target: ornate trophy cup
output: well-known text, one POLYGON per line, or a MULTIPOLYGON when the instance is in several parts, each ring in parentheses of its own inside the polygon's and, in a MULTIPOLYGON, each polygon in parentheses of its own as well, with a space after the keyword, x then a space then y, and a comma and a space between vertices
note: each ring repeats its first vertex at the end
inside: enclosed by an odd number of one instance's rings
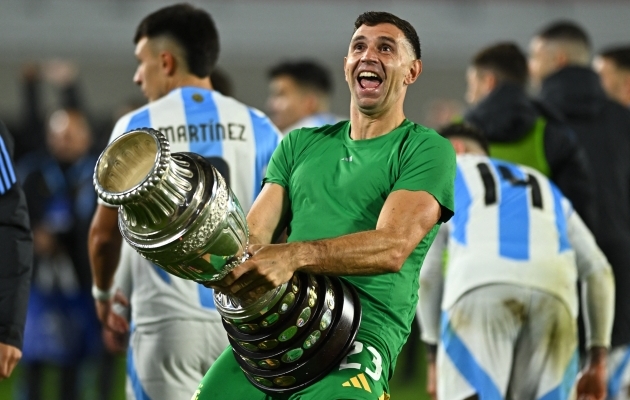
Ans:
MULTIPOLYGON (((107 203, 119 206, 118 225, 124 239, 144 257, 173 275, 201 283, 219 280, 247 258, 248 228, 244 214, 237 200, 218 171, 205 158, 193 153, 170 153, 168 139, 158 130, 143 128, 125 133, 113 141, 102 153, 95 168, 94 185, 99 197, 107 203)), ((355 337, 361 317, 361 308, 355 289, 338 278, 296 273, 290 281, 268 292, 255 301, 247 301, 215 291, 214 298, 217 309, 221 315, 236 359, 249 380, 261 390, 270 394, 296 391, 323 377, 345 356, 355 337)))

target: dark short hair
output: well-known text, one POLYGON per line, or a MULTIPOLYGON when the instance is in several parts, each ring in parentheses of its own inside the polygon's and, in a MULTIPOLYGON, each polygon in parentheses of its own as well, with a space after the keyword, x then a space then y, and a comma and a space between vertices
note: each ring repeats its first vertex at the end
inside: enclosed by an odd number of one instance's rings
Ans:
POLYGON ((509 81, 523 86, 527 83, 528 75, 528 65, 526 55, 515 43, 509 42, 501 42, 483 49, 474 56, 472 60, 472 64, 475 68, 491 70, 497 77, 498 81, 509 81))
POLYGON ((630 45, 623 46, 608 47, 598 53, 603 58, 609 59, 613 61, 619 68, 626 70, 630 70, 630 45))
POLYGON ((362 25, 370 26, 375 26, 379 24, 387 23, 392 24, 402 31, 407 40, 410 42, 415 53, 416 60, 421 58, 421 50, 420 41, 416 31, 410 23, 390 13, 370 11, 360 15, 354 23, 355 31, 362 25))
POLYGON ((457 137, 471 140, 480 145, 487 154, 489 154, 489 143, 484 133, 479 129, 467 123, 456 123, 450 124, 439 129, 437 133, 446 138, 450 138, 457 137))
POLYGON ((552 23, 540 30, 537 36, 546 40, 562 40, 581 43, 587 48, 591 49, 591 43, 588 35, 582 27, 573 21, 561 20, 552 23))
POLYGON ((315 89, 327 94, 332 92, 333 87, 329 71, 321 65, 313 61, 307 60, 301 60, 297 61, 289 61, 280 63, 270 69, 268 75, 270 79, 282 76, 287 76, 293 79, 299 85, 315 89))
POLYGON ((218 32, 211 16, 205 11, 187 4, 178 4, 162 8, 150 14, 143 19, 138 26, 134 38, 134 43, 137 44, 143 37, 152 38, 163 36, 172 38, 183 50, 189 72, 197 77, 204 78, 209 76, 217 61, 220 49, 218 32))

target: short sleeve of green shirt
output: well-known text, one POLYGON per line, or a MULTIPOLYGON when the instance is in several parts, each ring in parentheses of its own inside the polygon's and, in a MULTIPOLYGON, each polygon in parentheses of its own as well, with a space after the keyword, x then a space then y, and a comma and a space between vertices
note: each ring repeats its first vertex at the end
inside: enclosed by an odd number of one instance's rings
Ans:
POLYGON ((263 185, 266 183, 276 183, 288 190, 289 186, 290 175, 293 165, 293 149, 295 140, 295 136, 299 134, 299 130, 295 130, 286 135, 282 140, 274 152, 268 165, 265 178, 263 180, 263 185))
POLYGON ((440 136, 435 131, 422 127, 417 137, 404 143, 401 151, 399 176, 394 185, 392 191, 398 190, 425 191, 433 195, 442 207, 440 222, 446 222, 452 217, 454 208, 454 183, 456 161, 454 149, 448 140, 440 136))

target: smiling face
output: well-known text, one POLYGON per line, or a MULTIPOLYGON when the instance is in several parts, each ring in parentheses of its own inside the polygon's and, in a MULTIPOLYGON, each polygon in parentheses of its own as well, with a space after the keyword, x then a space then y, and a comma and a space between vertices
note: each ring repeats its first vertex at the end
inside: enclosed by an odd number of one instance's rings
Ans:
POLYGON ((394 25, 387 23, 372 26, 362 25, 355 32, 350 43, 348 54, 344 61, 345 78, 348 83, 351 92, 352 104, 362 113, 368 115, 379 114, 390 109, 398 104, 402 108, 406 87, 414 82, 421 72, 422 65, 420 60, 415 60, 412 47, 401 30, 394 25))

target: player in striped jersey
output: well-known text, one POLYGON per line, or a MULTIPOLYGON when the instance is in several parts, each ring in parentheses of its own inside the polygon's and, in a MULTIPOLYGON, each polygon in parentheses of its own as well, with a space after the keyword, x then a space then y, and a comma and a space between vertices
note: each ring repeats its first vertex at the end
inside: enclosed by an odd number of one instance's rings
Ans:
POLYGON ((534 169, 487 157, 487 142, 480 132, 466 125, 451 125, 441 133, 450 139, 458 155, 455 185, 455 217, 441 228, 420 272, 420 298, 418 310, 424 342, 438 347, 437 360, 430 356, 430 391, 435 390, 435 375, 437 371, 437 398, 453 400, 472 399, 569 399, 577 393, 589 399, 605 399, 606 354, 610 341, 614 304, 614 283, 610 266, 590 232, 555 185, 534 169), (575 386, 578 368, 576 317, 578 310, 576 279, 582 282, 589 356, 581 378, 575 386), (446 259, 446 276, 443 283, 443 263, 446 259))
MULTIPOLYGON (((170 142, 172 152, 195 152, 207 158, 225 177, 246 212, 259 191, 265 168, 281 135, 264 114, 213 90, 209 76, 218 56, 218 35, 211 17, 203 10, 180 4, 161 9, 147 16, 140 24, 135 34, 136 54, 139 63, 134 78, 149 100, 149 104, 121 118, 115 127, 110 140, 133 128, 150 127, 163 131, 170 142)), ((129 328, 125 320, 111 312, 113 277, 121 253, 119 284, 131 294, 132 330, 128 355, 128 397, 138 399, 167 400, 188 398, 211 364, 227 345, 227 339, 213 301, 212 290, 196 283, 169 275, 137 254, 126 245, 120 251, 121 237, 117 227, 117 209, 100 203, 93 221, 90 237, 91 260, 94 273, 94 294, 100 319, 122 334, 129 328)))

